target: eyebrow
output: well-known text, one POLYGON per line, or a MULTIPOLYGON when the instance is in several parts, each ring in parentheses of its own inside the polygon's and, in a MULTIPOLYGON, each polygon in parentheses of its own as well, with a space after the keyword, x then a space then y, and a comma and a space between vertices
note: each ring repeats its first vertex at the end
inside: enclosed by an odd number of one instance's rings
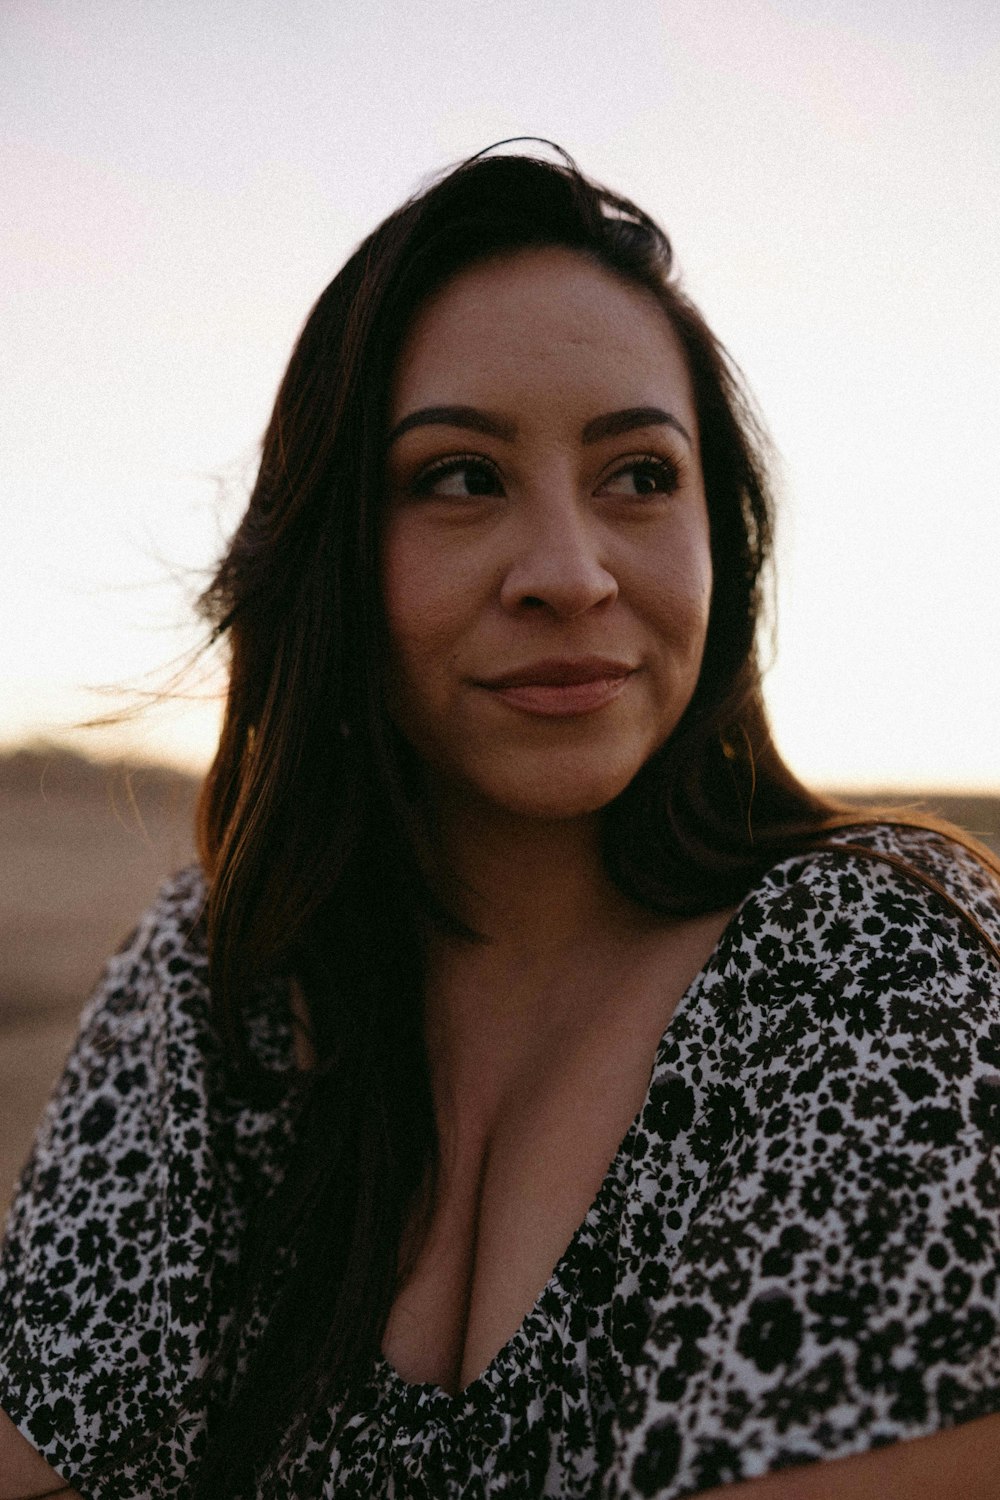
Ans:
POLYGON ((582 434, 582 442, 589 443, 649 426, 666 425, 677 431, 693 447, 692 439, 684 426, 673 414, 657 407, 635 407, 616 411, 594 418, 585 425, 582 434))
POLYGON ((429 425, 445 425, 464 428, 509 441, 516 435, 516 429, 512 424, 472 406, 458 405, 424 407, 407 415, 391 431, 387 440, 390 445, 406 432, 418 426, 429 425))
MULTIPOLYGON (((388 439, 390 445, 406 432, 416 427, 426 425, 445 425, 463 428, 510 441, 516 436, 516 427, 494 415, 468 405, 448 405, 422 408, 403 417, 390 432, 388 439)), ((683 424, 671 413, 657 407, 631 407, 594 417, 584 425, 581 436, 583 443, 588 444, 642 428, 663 425, 673 428, 693 447, 692 439, 683 424)))

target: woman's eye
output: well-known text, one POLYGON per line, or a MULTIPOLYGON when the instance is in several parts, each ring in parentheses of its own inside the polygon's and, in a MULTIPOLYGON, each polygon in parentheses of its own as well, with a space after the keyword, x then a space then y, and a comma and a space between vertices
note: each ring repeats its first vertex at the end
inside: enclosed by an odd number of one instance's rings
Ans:
POLYGON ((483 460, 469 457, 455 457, 433 466, 418 476, 412 486, 413 493, 419 496, 446 498, 465 498, 500 495, 503 491, 499 476, 494 468, 483 460))
POLYGON ((632 461, 615 471, 601 486, 601 492, 636 497, 640 497, 659 493, 670 494, 677 489, 679 482, 679 471, 673 463, 657 458, 648 457, 632 461))

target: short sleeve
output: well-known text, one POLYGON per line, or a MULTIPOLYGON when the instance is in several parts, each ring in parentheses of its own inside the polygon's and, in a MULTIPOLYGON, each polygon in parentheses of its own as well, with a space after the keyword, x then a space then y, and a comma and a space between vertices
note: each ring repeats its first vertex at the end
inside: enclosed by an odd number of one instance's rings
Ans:
POLYGON ((196 934, 204 887, 197 871, 175 878, 108 967, 82 1015, 78 1037, 42 1122, 10 1214, 0 1266, 0 1405, 50 1464, 88 1499, 179 1496, 204 1426, 203 1409, 193 1397, 225 1316, 249 1183, 238 1163, 267 1164, 266 1128, 258 1122, 259 1151, 252 1150, 253 1127, 225 1101, 219 1048, 210 1025, 205 954, 196 934))
MULTIPOLYGON (((675 1145, 702 1161, 703 1176, 685 1228, 667 1251, 648 1227, 658 1196, 650 1176, 632 1213, 633 1274, 616 1312, 629 1323, 636 1357, 626 1379, 605 1496, 670 1499, 786 1467, 862 1452, 1000 1411, 1000 968, 988 941, 944 900, 880 859, 832 853, 784 864, 751 903, 729 966, 704 1010, 703 1058, 723 1028, 739 1036, 740 1074, 707 1081, 688 1127, 675 1145), (643 1259, 641 1234, 662 1248, 659 1265, 643 1259)), ((966 906, 997 933, 997 895, 973 860, 935 850, 934 879, 958 858, 966 906)))

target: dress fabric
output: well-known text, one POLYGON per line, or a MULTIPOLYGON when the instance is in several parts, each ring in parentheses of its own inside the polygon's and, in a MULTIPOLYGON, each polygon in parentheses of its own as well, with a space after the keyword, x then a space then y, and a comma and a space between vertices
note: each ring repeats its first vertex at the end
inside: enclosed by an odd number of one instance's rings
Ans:
MULTIPOLYGON (((459 1395, 405 1382, 380 1356, 349 1406, 312 1425, 303 1447, 260 1481, 259 1495, 412 1500, 614 1500, 651 1496, 668 1500, 793 1464, 843 1457, 1000 1411, 1000 966, 973 926, 938 895, 881 856, 901 858, 929 873, 998 942, 1000 892, 973 857, 939 835, 881 824, 833 834, 834 848, 780 861, 748 896, 677 1008, 659 1045, 645 1102, 618 1149, 596 1198, 530 1313, 486 1370, 459 1395)), ((278 1176, 291 1133, 287 1106, 251 1108, 229 1096, 207 997, 200 872, 193 868, 172 880, 109 967, 83 1014, 80 1035, 40 1129, 11 1213, 0 1269, 0 1407, 85 1500, 159 1500, 188 1494, 205 1424, 189 1390, 226 1326, 240 1234, 251 1206, 278 1176)), ((273 989, 253 1009, 253 1047, 271 1067, 292 1066, 288 1003, 273 989)))

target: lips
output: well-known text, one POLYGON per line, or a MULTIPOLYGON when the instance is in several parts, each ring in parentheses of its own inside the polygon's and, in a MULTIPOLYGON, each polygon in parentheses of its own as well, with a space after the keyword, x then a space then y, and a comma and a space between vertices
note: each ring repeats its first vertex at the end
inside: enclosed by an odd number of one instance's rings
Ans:
POLYGON ((547 659, 516 668, 500 676, 482 681, 477 684, 512 708, 531 714, 547 717, 563 717, 592 712, 614 701, 621 693, 635 668, 620 660, 598 657, 569 659, 547 659))
POLYGON ((599 657, 587 657, 569 660, 547 659, 511 671, 501 676, 481 681, 482 686, 499 689, 514 688, 525 686, 561 686, 576 685, 630 675, 634 668, 621 661, 599 657))

